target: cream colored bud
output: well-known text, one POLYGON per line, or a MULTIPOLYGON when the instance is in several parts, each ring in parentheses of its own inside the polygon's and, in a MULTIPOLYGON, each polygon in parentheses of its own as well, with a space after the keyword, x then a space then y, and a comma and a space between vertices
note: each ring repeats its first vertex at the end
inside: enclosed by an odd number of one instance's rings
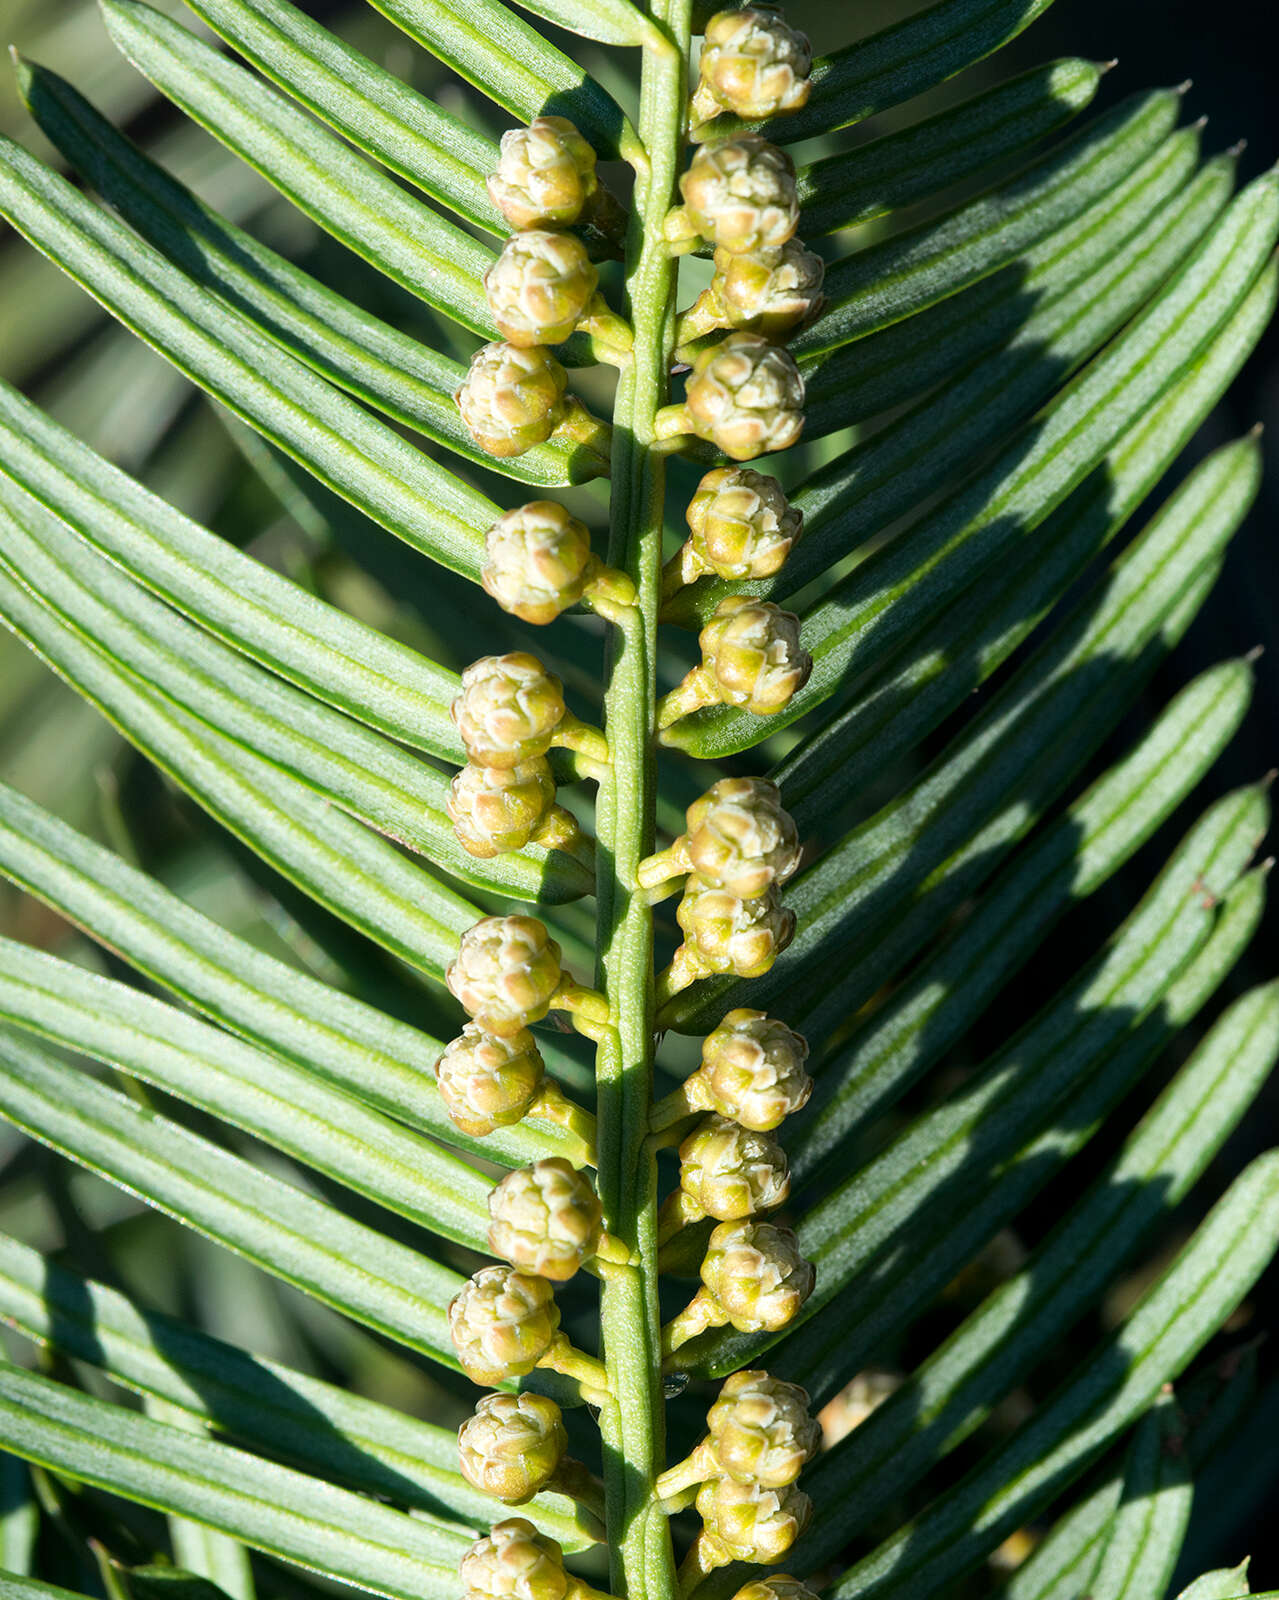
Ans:
POLYGON ((785 1152, 771 1135, 750 1130, 714 1113, 679 1145, 681 1191, 701 1214, 725 1221, 753 1216, 782 1204, 790 1191, 789 1168, 785 1152))
POLYGON ((489 1535, 477 1541, 462 1558, 459 1570, 466 1600, 569 1600, 578 1587, 565 1571, 561 1547, 555 1540, 538 1532, 533 1524, 522 1518, 507 1518, 494 1526, 489 1535))
POLYGON ((530 761, 511 767, 480 766, 469 763, 457 772, 450 785, 446 808, 458 841, 474 857, 485 859, 522 849, 547 816, 555 799, 555 786, 548 761, 537 756, 530 761))
POLYGON ((707 1482, 697 1494, 697 1509, 703 1519, 706 1565, 724 1565, 733 1560, 765 1565, 780 1561, 794 1544, 811 1519, 812 1505, 808 1496, 792 1485, 771 1489, 725 1477, 707 1482))
POLYGON ((559 1328, 559 1312, 549 1280, 495 1264, 474 1273, 448 1307, 450 1333, 459 1360, 467 1375, 476 1383, 492 1385, 529 1374, 551 1347, 559 1328))
POLYGON ((683 410, 689 431, 713 444, 731 459, 742 461, 787 448, 798 440, 803 430, 804 383, 790 353, 753 333, 735 332, 697 355, 687 385, 683 410))
POLYGON ((701 1066, 685 1086, 688 1103, 695 1108, 712 1110, 760 1132, 776 1129, 786 1117, 806 1105, 812 1090, 812 1079, 804 1068, 809 1049, 805 1040, 782 1023, 768 1018, 764 1013, 743 1008, 730 1011, 703 1043, 701 1066))
POLYGON ((473 1137, 484 1137, 499 1127, 514 1125, 528 1113, 542 1088, 545 1066, 531 1034, 523 1028, 504 1038, 488 1033, 473 1023, 467 1023, 461 1035, 450 1042, 435 1065, 437 1085, 451 1120, 459 1130, 473 1137))
POLYGON ((445 972, 448 988, 474 1021, 489 1033, 512 1036, 547 1014, 563 975, 560 960, 560 948, 537 918, 515 916, 482 918, 462 935, 457 956, 445 972))
POLYGON ((534 624, 548 624, 565 609, 581 600, 588 583, 600 566, 592 553, 588 529, 555 501, 532 501, 503 515, 486 534, 486 561, 481 574, 484 588, 504 610, 534 624))
POLYGON ((786 883, 798 869, 802 853, 794 820, 782 806, 777 786, 762 778, 723 778, 686 810, 686 849, 692 868, 703 882, 742 899, 754 898, 786 883))
POLYGON ((747 119, 761 119, 797 111, 809 98, 812 57, 807 36, 787 25, 778 7, 757 3, 744 8, 719 12, 707 24, 700 63, 700 81, 693 114, 703 121, 725 110, 747 119))
POLYGON ((547 349, 540 346, 525 348, 499 340, 482 346, 472 358, 466 378, 455 396, 462 418, 477 445, 488 454, 499 458, 514 457, 549 439, 566 414, 567 374, 547 349))
POLYGON ((484 279, 489 305, 500 333, 513 345, 524 348, 562 343, 569 338, 585 313, 598 287, 598 273, 577 237, 542 229, 511 235, 484 279))
POLYGON ((775 714, 785 708, 796 691, 806 683, 812 671, 812 659, 800 641, 799 617, 770 602, 734 595, 723 600, 698 637, 705 669, 712 679, 721 701, 759 715, 775 714))
POLYGON ((515 652, 504 655, 482 657, 467 667, 461 675, 461 690, 451 705, 451 715, 472 763, 482 766, 517 767, 545 756, 566 714, 561 682, 529 653, 515 652))
POLYGON ((802 528, 802 513, 791 506, 776 479, 741 466, 714 469, 702 478, 686 512, 691 544, 698 568, 729 580, 759 579, 773 575, 782 567, 802 528))
POLYGON ((778 1331, 792 1321, 813 1290, 815 1279, 814 1267, 800 1253, 797 1240, 791 1230, 765 1222, 742 1220, 721 1223, 713 1230, 700 1271, 703 1285, 728 1322, 740 1332, 778 1331))
POLYGON ((545 1158, 505 1176, 489 1194, 489 1208, 492 1221, 487 1234, 491 1248, 519 1268, 559 1282, 569 1279, 597 1251, 601 1233, 601 1203, 589 1179, 562 1157, 545 1158))
POLYGON ((687 220, 702 237, 718 248, 736 252, 779 247, 796 233, 799 215, 794 166, 787 154, 757 135, 745 134, 708 143, 698 149, 687 171, 679 179, 687 220))
POLYGON ((799 328, 815 315, 821 304, 825 266, 821 257, 793 237, 780 247, 738 253, 716 250, 715 271, 709 291, 726 325, 778 340, 799 328))
POLYGON ((462 1475, 473 1487, 509 1504, 521 1504, 545 1488, 553 1479, 567 1448, 567 1437, 559 1407, 552 1399, 533 1393, 512 1394, 496 1393, 483 1396, 472 1415, 458 1430, 459 1459, 462 1475))
POLYGON ((689 877, 675 916, 685 936, 684 959, 700 967, 703 974, 723 973, 749 979, 767 972, 795 934, 795 912, 781 906, 772 892, 754 899, 741 899, 724 890, 706 885, 694 874, 689 877))
POLYGON ((740 1481, 775 1489, 794 1482, 819 1450, 822 1436, 820 1424, 809 1412, 809 1395, 800 1386, 775 1378, 763 1371, 740 1371, 727 1379, 707 1416, 714 1456, 723 1473, 740 1481))
POLYGON ((577 222, 598 191, 595 151, 568 118, 539 115, 526 127, 507 131, 502 137, 497 171, 486 181, 490 197, 512 226, 518 229, 567 227, 577 222))

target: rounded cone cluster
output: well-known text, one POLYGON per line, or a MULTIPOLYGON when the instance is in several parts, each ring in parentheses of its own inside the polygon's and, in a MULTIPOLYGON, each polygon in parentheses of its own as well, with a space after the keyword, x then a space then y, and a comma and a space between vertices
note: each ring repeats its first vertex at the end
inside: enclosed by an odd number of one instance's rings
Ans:
POLYGON ((523 348, 510 342, 496 341, 483 345, 472 358, 466 378, 454 397, 463 419, 477 445, 487 454, 501 458, 517 456, 548 439, 565 416, 566 373, 549 351, 541 347, 523 348))
POLYGON ((450 991, 477 1024, 490 1034, 512 1036, 546 1015, 563 977, 559 947, 538 919, 518 916, 483 918, 463 934, 457 955, 446 971, 446 981, 450 991))
POLYGON ((777 480, 747 467, 717 468, 703 476, 687 510, 691 576, 705 571, 726 579, 761 579, 779 572, 802 530, 802 513, 791 507, 777 480))
POLYGON ((728 1119, 712 1114, 679 1146, 681 1192, 699 1213, 724 1222, 752 1216, 782 1204, 789 1193, 789 1166, 784 1150, 770 1134, 751 1131, 728 1119))
POLYGON ((560 680, 544 668, 537 658, 522 651, 480 658, 465 669, 461 677, 461 691, 451 705, 451 715, 472 763, 494 767, 515 767, 546 755, 566 712, 560 680))
POLYGON ((761 119, 796 111, 809 99, 812 56, 807 36, 788 26, 775 6, 755 3, 740 10, 719 11, 707 23, 700 63, 700 81, 693 103, 694 118, 705 121, 725 110, 743 118, 761 119))
POLYGON ((531 1033, 522 1028, 505 1037, 488 1033, 474 1023, 467 1023, 461 1035, 451 1041, 435 1064, 436 1083, 451 1120, 462 1132, 477 1138, 490 1134, 498 1127, 512 1126, 522 1120, 536 1101, 544 1079, 544 1064, 531 1033))
POLYGON ((686 388, 685 408, 689 430, 711 443, 732 459, 741 461, 786 448, 798 441, 803 429, 804 384, 791 354, 756 333, 735 332, 697 355, 686 388))
POLYGON ((486 560, 481 575, 484 588, 504 610, 534 624, 548 624, 566 608, 580 601, 599 563, 592 553, 590 536, 586 526, 553 501, 532 501, 503 515, 486 534, 486 560))
POLYGON ((701 968, 702 974, 729 973, 745 979, 763 975, 794 937, 795 913, 779 905, 771 894, 752 899, 739 899, 726 890, 705 885, 695 876, 690 876, 675 916, 685 936, 686 957, 701 968))
POLYGON ((767 1565, 782 1560, 812 1518, 812 1504, 807 1494, 791 1485, 776 1490, 722 1476, 702 1486, 695 1501, 703 1522, 704 1563, 709 1566, 725 1565, 732 1560, 767 1565))
POLYGON ((554 1539, 542 1534, 525 1518, 507 1518, 494 1526, 489 1535, 477 1541, 462 1558, 459 1568, 465 1600, 568 1600, 578 1587, 565 1571, 561 1546, 554 1539))
POLYGON ((756 897, 787 882, 799 868, 801 850, 794 821, 781 805, 779 791, 770 781, 756 778, 729 778, 720 780, 687 810, 687 852, 692 868, 704 883, 744 899, 756 897))
POLYGON ((703 1286, 729 1323, 741 1333, 777 1331, 791 1322, 811 1293, 815 1282, 814 1266, 801 1255, 795 1235, 790 1230, 764 1222, 745 1220, 722 1223, 713 1230, 700 1272, 703 1286))
POLYGON ((489 304, 499 331, 510 344, 523 348, 560 343, 568 339, 587 310, 598 287, 598 273, 577 237, 542 229, 512 234, 484 278, 489 304))
POLYGON ((488 194, 511 226, 517 229, 565 228, 577 223, 599 192, 595 151, 570 120, 557 116, 538 116, 526 128, 511 129, 502 135, 497 170, 487 179, 488 194))
POLYGON ((555 798, 555 786, 548 761, 539 756, 514 766, 465 765, 452 780, 445 806, 456 837, 470 855, 483 859, 523 849, 549 814, 555 798))
POLYGON ((757 1483, 768 1488, 781 1488, 796 1481, 805 1465, 815 1457, 821 1442, 821 1426, 809 1411, 809 1396, 801 1387, 753 1370, 737 1372, 726 1380, 708 1414, 711 1446, 721 1473, 746 1483, 757 1483))
POLYGON ((509 1504, 522 1504, 551 1483, 567 1448, 567 1438, 559 1406, 549 1398, 532 1393, 513 1394, 497 1393, 485 1395, 477 1404, 474 1415, 461 1425, 458 1435, 461 1475, 475 1488, 509 1504))
POLYGON ((808 1102, 813 1083, 804 1066, 809 1052, 806 1041, 782 1023, 768 1018, 763 1012, 741 1008, 730 1011, 703 1044, 701 1065, 687 1084, 687 1101, 694 1108, 712 1110, 755 1130, 771 1131, 808 1102))
POLYGON ((781 246, 744 253, 715 251, 715 272, 707 292, 706 314, 714 314, 715 323, 777 339, 796 331, 812 319, 821 305, 825 267, 821 258, 794 237, 781 246))
POLYGON ((480 1270, 470 1278, 447 1308, 451 1336, 460 1363, 474 1382, 492 1385, 531 1373, 550 1348, 559 1328, 559 1312, 548 1280, 497 1264, 480 1270))
POLYGON ((806 683, 812 671, 812 659, 800 641, 799 618, 773 603, 742 596, 732 596, 722 601, 698 637, 704 664, 723 702, 760 715, 774 714, 785 708, 796 691, 806 683))
POLYGON ((785 153, 758 135, 745 134, 708 143, 699 148, 679 182, 686 216, 696 233, 716 247, 733 253, 779 247, 794 235, 800 219, 793 162, 785 153))
POLYGON ((492 1220, 487 1234, 491 1248, 520 1269, 557 1281, 567 1280, 597 1251, 601 1233, 601 1203, 588 1178, 563 1158, 553 1156, 507 1174, 489 1194, 489 1209, 492 1220))

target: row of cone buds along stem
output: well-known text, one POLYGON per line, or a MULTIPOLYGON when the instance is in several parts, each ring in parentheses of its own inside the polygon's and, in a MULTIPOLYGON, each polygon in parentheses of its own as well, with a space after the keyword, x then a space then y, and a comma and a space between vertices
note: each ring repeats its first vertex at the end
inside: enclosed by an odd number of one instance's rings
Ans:
MULTIPOLYGON (((607 1000, 563 971, 560 947, 535 917, 487 916, 464 934, 446 981, 470 1019, 435 1064, 439 1095, 459 1132, 478 1140, 529 1117, 558 1125, 564 1152, 508 1173, 490 1191, 488 1245, 500 1262, 477 1270, 448 1308, 457 1360, 476 1383, 507 1386, 542 1367, 574 1380, 588 1404, 608 1401, 609 1371, 562 1332, 554 1288, 583 1269, 602 1277, 635 1270, 625 1244, 609 1234, 593 1179, 596 1122, 551 1080, 530 1028, 556 1010, 596 1041, 612 1029, 607 1000)), ((679 319, 677 359, 691 366, 683 401, 656 414, 657 449, 679 449, 693 434, 738 464, 792 444, 802 432, 803 381, 781 341, 817 313, 823 264, 796 237, 800 207, 790 158, 753 132, 703 142, 680 182, 682 204, 668 216, 664 240, 673 255, 705 245, 715 251, 712 283, 679 319)), ((496 457, 514 456, 554 437, 604 454, 609 433, 573 396, 549 346, 585 336, 597 358, 627 363, 632 330, 602 299, 596 260, 616 251, 622 212, 598 180, 594 150, 566 118, 547 115, 505 135, 488 193, 514 230, 484 281, 499 340, 477 352, 456 401, 477 446, 496 457)), ((661 1333, 666 1369, 680 1367, 686 1342, 717 1325, 752 1334, 785 1328, 811 1293, 815 1274, 790 1230, 761 1216, 787 1200, 789 1164, 775 1132, 811 1095, 805 1040, 762 1012, 737 1008, 704 1040, 699 1068, 650 1114, 651 1146, 678 1145, 679 1182, 659 1217, 659 1244, 694 1222, 713 1220, 695 1295, 661 1333)), ((724 778, 687 809, 684 832, 641 864, 634 890, 653 904, 676 893, 683 942, 657 985, 659 1002, 702 976, 763 974, 794 935, 794 917, 778 897, 802 859, 796 828, 771 782, 724 778)), ((603 776, 610 760, 605 736, 567 710, 560 681, 532 655, 487 656, 467 667, 451 712, 468 759, 450 789, 449 813, 462 846, 481 858, 536 845, 586 856, 591 846, 556 799, 549 752, 568 749, 578 776, 603 776)), ((695 1502, 703 1525, 680 1574, 684 1592, 729 1561, 779 1562, 807 1523, 812 1506, 795 1482, 820 1440, 804 1390, 755 1370, 729 1377, 708 1413, 708 1436, 655 1482, 657 1500, 670 1513, 695 1502)), ((507 613, 540 626, 580 603, 627 631, 636 621, 634 584, 594 556, 587 528, 555 502, 533 501, 501 516, 487 534, 482 585, 507 613)), ((703 707, 722 703, 764 716, 781 710, 812 671, 795 616, 770 603, 739 594, 723 600, 700 633, 701 661, 658 705, 659 730, 703 707)), ((773 478, 735 464, 706 472, 687 510, 689 539, 663 573, 663 600, 706 575, 739 583, 776 575, 802 531, 802 518, 773 478)), ((569 1453, 560 1406, 537 1392, 485 1394, 458 1433, 460 1469, 471 1486, 512 1507, 557 1490, 602 1518, 601 1484, 569 1453)), ((753 119, 795 111, 807 101, 811 51, 774 6, 721 13, 709 21, 690 115, 699 141, 723 113, 753 119)), ((566 1569, 560 1546, 523 1517, 506 1517, 461 1560, 467 1600, 602 1600, 566 1569)), ((801 1581, 781 1573, 746 1584, 734 1600, 815 1600, 801 1581)))

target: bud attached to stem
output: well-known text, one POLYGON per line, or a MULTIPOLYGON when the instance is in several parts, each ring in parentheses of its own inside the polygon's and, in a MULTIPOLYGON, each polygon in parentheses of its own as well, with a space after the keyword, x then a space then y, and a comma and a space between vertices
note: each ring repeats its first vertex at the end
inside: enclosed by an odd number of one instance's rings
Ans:
POLYGON ((507 1174, 489 1194, 490 1226, 487 1234, 491 1248, 518 1268, 557 1281, 565 1281, 600 1250, 602 1239, 601 1202, 589 1180, 562 1157, 551 1157, 507 1174))
POLYGON ((566 228, 578 223, 589 224, 608 234, 618 235, 624 219, 616 200, 598 180, 595 151, 572 122, 564 117, 549 115, 534 118, 528 127, 509 130, 502 136, 497 170, 486 180, 490 197, 514 229, 566 228))
POLYGON ((778 6, 756 3, 742 9, 717 12, 707 23, 700 62, 700 79, 690 107, 693 125, 703 124, 726 111, 746 119, 762 119, 793 112, 804 106, 809 98, 812 55, 807 36, 787 25, 778 6))
POLYGON ((586 1166, 595 1163, 595 1116, 567 1098, 553 1080, 545 1076, 545 1066, 532 1034, 524 1028, 504 1037, 488 1033, 474 1023, 466 1023, 461 1035, 451 1041, 435 1064, 436 1082, 450 1118, 459 1131, 481 1139, 500 1127, 513 1125, 528 1116, 554 1122, 575 1136, 577 1161, 586 1166))
POLYGON ((778 787, 764 778, 730 778, 721 780, 686 810, 687 831, 667 849, 645 860, 638 871, 639 883, 652 889, 683 873, 695 873, 702 883, 742 899, 755 898, 788 881, 798 868, 802 854, 794 821, 781 805, 778 787))
POLYGON ((773 603, 742 596, 727 596, 698 636, 703 661, 658 703, 658 727, 664 729, 700 708, 720 703, 735 706, 757 715, 771 715, 783 710, 812 673, 812 659, 800 641, 800 618, 773 603))
POLYGON ((724 1222, 753 1216, 782 1204, 790 1192, 789 1166, 785 1152, 771 1135, 750 1130, 712 1113, 679 1145, 680 1169, 679 1187, 664 1204, 659 1222, 659 1242, 664 1242, 686 1225, 708 1216, 724 1222))
POLYGON ((703 1042, 701 1064, 681 1088, 655 1109, 652 1125, 656 1131, 670 1126, 693 1111, 713 1111, 756 1131, 771 1131, 808 1102, 814 1084, 805 1067, 809 1047, 801 1035, 762 1012, 740 1007, 727 1013, 719 1026, 703 1042))
POLYGON ((565 1570, 561 1546, 554 1539, 542 1534, 527 1519, 515 1517, 498 1522, 487 1536, 476 1541, 462 1558, 458 1572, 464 1587, 463 1600, 605 1600, 599 1593, 565 1570))
POLYGON ((528 1392, 516 1395, 501 1393, 485 1394, 477 1404, 474 1414, 461 1425, 458 1434, 459 1457, 462 1476, 475 1488, 510 1505, 522 1504, 552 1484, 568 1445, 559 1405, 547 1397, 528 1392))
POLYGON ((704 1484, 697 1497, 697 1508, 705 1526, 689 1552, 681 1579, 693 1578, 687 1588, 710 1572, 733 1561, 767 1565, 780 1561, 794 1544, 811 1519, 812 1503, 807 1495, 793 1486, 771 1489, 725 1477, 704 1484))
POLYGON ((774 1574, 753 1581, 737 1591, 731 1600, 819 1600, 816 1592, 798 1579, 788 1574, 774 1574))
POLYGON ((822 1434, 820 1424, 809 1412, 809 1396, 803 1388, 755 1369, 732 1374, 725 1382, 707 1416, 711 1443, 721 1472, 739 1481, 776 1489, 794 1482, 820 1449, 822 1434))
POLYGON ((483 859, 523 849, 534 837, 554 807, 555 786, 548 761, 540 756, 509 768, 468 763, 453 777, 445 806, 458 841, 473 856, 483 859))
POLYGON ((488 454, 499 458, 514 457, 549 439, 567 414, 565 371, 545 347, 522 348, 508 342, 496 341, 483 345, 472 358, 467 375, 455 396, 462 418, 477 445, 488 454))
POLYGON ((470 664, 461 675, 461 690, 449 709, 471 763, 481 766, 514 768, 544 756, 552 746, 572 748, 597 761, 607 761, 608 749, 602 734, 577 719, 565 706, 561 682, 536 657, 523 651, 499 656, 485 656, 470 664))
POLYGON ((492 315, 500 333, 510 344, 522 348, 558 344, 570 338, 592 302, 598 289, 598 271, 589 259, 585 246, 574 235, 533 228, 510 236, 483 279, 492 315))
POLYGON ((482 918, 462 935, 457 956, 446 971, 446 981, 450 991, 476 1023, 491 1034, 512 1035, 544 1017, 551 1008, 562 979, 560 948, 537 918, 518 916, 482 918))
POLYGON ((776 479, 747 467, 716 468, 702 478, 685 513, 691 536, 666 568, 663 586, 666 595, 708 573, 729 580, 740 581, 770 577, 780 570, 802 530, 802 512, 791 506, 776 479))
POLYGON ((494 1385, 531 1373, 549 1352, 559 1328, 559 1314, 550 1281, 503 1266, 483 1267, 469 1279, 448 1307, 449 1330, 460 1362, 469 1377, 476 1383, 494 1385))
POLYGON ((734 460, 742 461, 787 448, 798 440, 803 430, 804 382, 790 353, 757 334, 734 331, 697 355, 687 382, 684 402, 663 407, 655 417, 655 434, 660 439, 670 439, 692 432, 734 460))
POLYGON ((755 898, 741 899, 724 890, 706 885, 695 874, 689 876, 675 917, 686 936, 658 983, 658 1005, 696 980, 715 974, 730 974, 744 979, 765 974, 794 937, 796 920, 794 912, 780 904, 774 890, 755 898))
POLYGON ((731 253, 779 247, 794 235, 800 218, 794 167, 788 155, 756 134, 744 134, 707 143, 697 150, 689 167, 678 181, 684 204, 667 215, 665 229, 666 237, 676 254, 695 247, 700 238, 731 253))
POLYGON ((678 356, 686 360, 696 355, 689 343, 719 328, 740 329, 778 341, 803 326, 815 316, 823 301, 824 261, 795 237, 781 246, 736 254, 716 249, 712 282, 680 319, 677 330, 678 356))
POLYGON ((486 561, 481 573, 482 585, 504 610, 534 624, 547 624, 568 607, 582 600, 611 617, 620 606, 634 604, 634 585, 626 575, 604 566, 592 552, 587 527, 554 501, 532 501, 503 515, 486 534, 486 561))
POLYGON ((684 1311, 669 1323, 663 1333, 663 1349, 669 1354, 706 1329, 728 1323, 741 1333, 774 1332, 790 1324, 811 1293, 815 1282, 815 1268, 801 1255, 795 1235, 787 1228, 747 1219, 719 1224, 712 1232, 700 1271, 702 1286, 684 1311))

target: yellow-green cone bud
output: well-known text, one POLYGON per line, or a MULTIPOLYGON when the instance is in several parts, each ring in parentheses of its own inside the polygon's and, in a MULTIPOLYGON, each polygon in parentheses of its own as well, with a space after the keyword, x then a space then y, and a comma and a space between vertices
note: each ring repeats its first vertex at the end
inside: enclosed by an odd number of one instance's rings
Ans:
POLYGON ((730 1011, 702 1045, 702 1064, 686 1085, 686 1099, 692 1108, 711 1110, 761 1132, 775 1129, 789 1115, 807 1103, 812 1090, 812 1079, 804 1068, 808 1053, 807 1041, 780 1022, 769 1018, 762 1012, 742 1008, 730 1011))
POLYGON ((522 849, 549 813, 555 798, 555 786, 548 761, 539 757, 512 767, 481 766, 469 763, 453 777, 445 806, 458 841, 474 857, 485 859, 522 849))
POLYGON ((715 272, 708 293, 710 305, 720 313, 720 324, 752 332, 777 340, 794 331, 814 316, 822 303, 823 260, 794 237, 780 247, 733 254, 720 249, 715 252, 715 272))
POLYGON ((497 1128, 516 1124, 529 1112, 543 1084, 544 1064, 531 1033, 523 1028, 504 1038, 488 1033, 474 1023, 467 1023, 460 1035, 449 1043, 435 1065, 436 1083, 452 1123, 462 1132, 477 1138, 490 1134, 497 1128))
POLYGON ((703 1285, 728 1322, 741 1333, 777 1331, 789 1324, 812 1292, 816 1270, 802 1255, 792 1231, 766 1222, 739 1220, 719 1224, 712 1232, 700 1271, 703 1285))
POLYGON ((504 610, 534 624, 546 624, 580 599, 600 564, 592 552, 587 528, 557 503, 540 499, 508 512, 489 529, 486 538, 486 561, 481 574, 484 588, 504 610))
POLYGON ((538 116, 525 128, 511 129, 502 135, 498 167, 487 181, 488 193, 495 204, 515 229, 567 227, 577 222, 599 188, 594 150, 569 119, 557 116, 538 116))
POLYGON ((755 898, 787 882, 798 869, 802 853, 794 820, 781 804, 778 788, 768 780, 745 777, 721 779, 687 809, 686 849, 693 871, 710 887, 723 889, 740 899, 755 898))
POLYGON ((488 301, 499 331, 511 344, 524 348, 561 343, 570 337, 598 289, 598 273, 580 240, 572 235, 537 229, 512 235, 484 277, 488 301))
POLYGON ((473 356, 466 377, 455 398, 465 424, 477 445, 489 455, 502 458, 516 456, 547 440, 566 415, 567 374, 547 349, 539 346, 524 348, 502 340, 483 345, 473 356))
POLYGON ((721 602, 699 636, 704 666, 715 684, 720 700, 758 715, 771 715, 784 709, 795 692, 808 681, 813 661, 801 643, 799 618, 771 602, 732 595, 721 602))
POLYGON ((773 575, 782 567, 802 528, 802 512, 790 506, 777 480, 747 467, 716 468, 702 478, 686 512, 690 535, 689 545, 695 559, 692 571, 686 574, 686 582, 703 570, 730 580, 760 579, 773 575))
POLYGON ((805 1465, 816 1456, 822 1438, 820 1425, 809 1411, 809 1394, 800 1386, 777 1379, 762 1371, 740 1371, 727 1379, 707 1416, 714 1456, 722 1472, 739 1481, 776 1489, 796 1481, 805 1465))
POLYGON ((457 1435, 462 1476, 475 1488, 511 1505, 523 1503, 549 1485, 567 1448, 567 1437, 559 1407, 552 1399, 533 1393, 512 1394, 498 1393, 485 1395, 478 1403, 473 1416, 462 1424, 457 1435))
POLYGON ((704 1484, 695 1501, 704 1524, 701 1558, 703 1566, 725 1565, 733 1560, 766 1565, 782 1560, 809 1522, 813 1508, 808 1496, 792 1485, 772 1489, 726 1477, 704 1484))
POLYGON ((790 1191, 789 1168, 785 1153, 772 1135, 749 1130, 714 1113, 680 1144, 680 1188, 699 1213, 724 1221, 749 1217, 782 1204, 790 1191))
POLYGON ((775 1574, 754 1581, 737 1591, 731 1600, 818 1600, 817 1593, 801 1581, 788 1574, 775 1574))
POLYGON ((779 247, 795 234, 799 217, 794 165, 785 153, 758 135, 745 134, 708 143, 698 149, 687 171, 679 179, 686 217, 695 231, 715 247, 737 252, 779 247))
POLYGON ((730 1600, 819 1600, 817 1593, 803 1582, 788 1573, 770 1575, 756 1580, 742 1587, 730 1600))
POLYGON ((483 766, 515 768, 545 756, 566 713, 561 682, 529 653, 515 652, 504 655, 482 657, 466 668, 461 675, 461 691, 451 705, 451 715, 472 763, 483 766))
POLYGON ((460 1561, 459 1574, 464 1586, 464 1600, 568 1600, 578 1586, 565 1570, 561 1547, 555 1540, 538 1532, 531 1522, 519 1517, 505 1519, 494 1526, 489 1535, 477 1541, 460 1561))
POLYGON ((446 971, 447 987, 480 1028, 496 1035, 512 1036, 547 1014, 562 977, 559 947, 538 919, 517 915, 484 917, 462 935, 457 955, 446 971))
POLYGON ((459 1360, 467 1375, 476 1383, 493 1385, 530 1373, 550 1348, 559 1326, 559 1312, 549 1280, 497 1264, 477 1271, 448 1306, 450 1333, 459 1360))
POLYGON ((490 1226, 487 1234, 491 1248, 518 1268, 557 1281, 568 1280, 597 1250, 601 1232, 601 1203, 589 1179, 562 1157, 551 1157, 507 1174, 489 1194, 490 1226))
POLYGON ((687 383, 683 411, 688 429, 735 460, 742 461, 787 448, 798 440, 803 430, 804 384, 791 354, 756 334, 735 332, 698 355, 687 383))
POLYGON ((795 912, 781 906, 773 893, 751 899, 740 899, 727 891, 706 885, 694 875, 690 875, 675 916, 685 936, 685 945, 681 948, 683 961, 700 969, 699 975, 721 973, 746 978, 760 976, 771 968, 778 954, 790 943, 795 931, 795 912))
POLYGON ((702 122, 726 110, 746 119, 761 119, 796 111, 808 102, 812 54, 807 37, 786 24, 778 7, 757 3, 742 9, 718 12, 707 23, 700 63, 700 82, 693 103, 694 120, 702 122))

